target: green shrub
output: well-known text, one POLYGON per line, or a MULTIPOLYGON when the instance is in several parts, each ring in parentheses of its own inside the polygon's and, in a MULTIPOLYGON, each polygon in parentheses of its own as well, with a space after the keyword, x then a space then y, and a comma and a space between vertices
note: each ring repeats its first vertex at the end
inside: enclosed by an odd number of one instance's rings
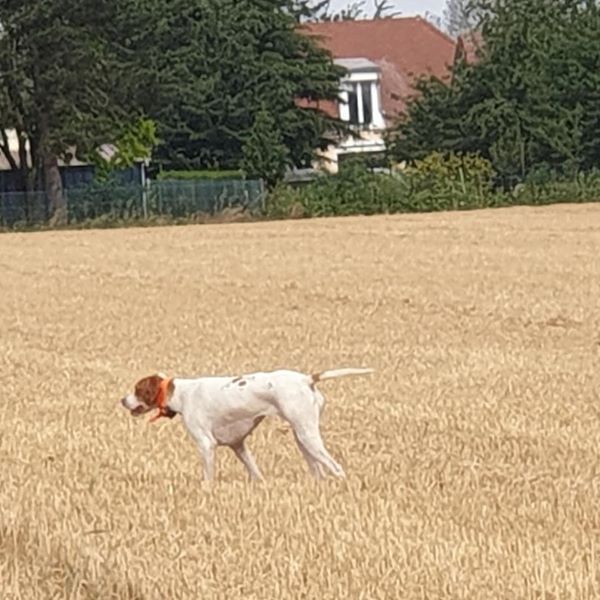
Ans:
POLYGON ((216 180, 239 179, 243 179, 243 174, 238 170, 185 170, 183 171, 160 171, 157 175, 157 180, 216 180))
POLYGON ((539 167, 529 173, 524 183, 515 187, 512 194, 513 203, 539 205, 544 205, 553 203, 582 202, 596 201, 600 200, 600 171, 594 170, 586 173, 580 172, 568 178, 560 175, 547 168, 539 167))
POLYGON ((372 172, 365 163, 358 161, 349 162, 335 175, 323 177, 292 192, 281 186, 272 191, 267 202, 267 215, 280 218, 290 211, 291 207, 301 204, 305 215, 312 216, 346 215, 409 212, 422 212, 483 207, 493 205, 492 183, 494 174, 489 162, 475 155, 449 155, 433 154, 423 160, 417 161, 405 169, 391 174, 372 172))
POLYGON ((404 182, 389 175, 373 173, 368 169, 366 165, 359 162, 354 162, 345 166, 338 174, 321 178, 301 190, 303 207, 309 216, 347 215, 360 214, 370 215, 378 213, 397 212, 401 210, 410 210, 410 200, 407 195, 408 189, 404 182))
POLYGON ((296 218, 305 216, 306 212, 304 204, 304 197, 302 188, 296 188, 287 184, 279 184, 269 192, 266 198, 264 210, 266 217, 273 219, 279 219, 296 218))
POLYGON ((415 203, 424 210, 450 210, 485 207, 493 203, 493 182, 495 175, 491 163, 478 155, 470 154, 459 155, 451 153, 446 155, 439 153, 433 153, 422 160, 415 161, 401 173, 410 187, 410 194, 414 199, 415 203))

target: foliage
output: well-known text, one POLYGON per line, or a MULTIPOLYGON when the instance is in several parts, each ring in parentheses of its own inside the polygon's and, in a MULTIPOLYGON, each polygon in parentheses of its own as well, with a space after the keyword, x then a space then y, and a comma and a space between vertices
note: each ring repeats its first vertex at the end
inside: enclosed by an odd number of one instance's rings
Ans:
POLYGON ((373 5, 372 12, 369 13, 366 6, 366 0, 356 0, 348 3, 346 7, 339 10, 332 9, 331 4, 331 0, 324 0, 313 2, 308 0, 299 3, 307 8, 303 14, 308 20, 324 22, 335 21, 344 21, 371 18, 375 19, 395 17, 401 14, 401 12, 394 10, 393 3, 388 0, 373 0, 373 5))
POLYGON ((472 0, 447 0, 444 12, 444 22, 445 28, 449 35, 455 38, 462 34, 472 31, 478 23, 481 16, 481 9, 477 10, 472 0))
POLYGON ((124 147, 131 146, 131 127, 137 128, 136 120, 141 114, 137 100, 145 92, 141 75, 149 68, 142 68, 142 49, 137 46, 137 31, 153 3, 149 0, 82 0, 75 3, 64 0, 33 0, 23 3, 0 0, 0 131, 4 132, 0 149, 8 160, 12 169, 21 173, 21 188, 31 190, 43 184, 55 210, 66 216, 58 165, 58 158, 68 159, 73 153, 86 157, 102 144, 111 143, 121 134, 124 147), (16 130, 19 141, 18 157, 11 156, 7 143, 6 130, 16 130))
POLYGON ((96 177, 100 180, 106 180, 112 171, 132 166, 136 160, 150 159, 152 151, 157 144, 156 125, 152 120, 141 118, 134 123, 127 124, 123 132, 110 147, 114 147, 114 152, 108 156, 100 149, 95 149, 88 157, 96 166, 96 177))
POLYGON ((439 206, 456 209, 474 205, 482 207, 486 206, 491 195, 494 176, 494 172, 490 162, 477 155, 470 154, 462 155, 455 154, 443 155, 439 153, 433 153, 422 160, 418 160, 406 168, 403 174, 410 185, 410 194, 419 199, 419 203, 426 203, 428 198, 439 206))
POLYGON ((399 211, 406 201, 407 191, 402 181, 385 175, 374 174, 358 161, 349 164, 336 175, 318 180, 311 185, 302 189, 302 203, 307 215, 314 216, 364 214, 372 214, 399 211))
POLYGON ((242 170, 247 177, 256 179, 261 178, 266 182, 268 187, 272 187, 278 182, 282 180, 289 161, 289 151, 283 143, 282 135, 275 119, 264 106, 257 114, 253 125, 242 148, 243 156, 241 163, 242 170))
POLYGON ((145 107, 159 125, 159 135, 163 141, 155 156, 167 169, 238 168, 243 156, 243 148, 263 107, 275 120, 291 163, 300 166, 310 165, 316 149, 327 146, 329 133, 341 128, 341 124, 314 107, 315 101, 336 99, 342 69, 334 65, 328 52, 317 46, 314 40, 298 31, 300 12, 309 9, 296 2, 277 0, 170 0, 169 12, 155 36, 155 46, 150 52, 149 61, 160 65, 160 70, 169 71, 167 86, 163 86, 161 99, 148 98, 145 107))
POLYGON ((158 172, 156 179, 159 180, 217 180, 238 179, 242 178, 242 173, 238 170, 190 170, 178 171, 165 170, 158 172))
POLYGON ((359 161, 351 162, 336 175, 321 178, 310 184, 292 191, 286 188, 277 188, 268 196, 267 211, 270 216, 277 217, 284 216, 286 210, 298 212, 298 206, 302 206, 302 214, 308 216, 367 214, 403 212, 423 212, 488 206, 491 202, 491 181, 493 174, 490 163, 476 156, 445 156, 434 154, 401 171, 390 174, 374 173, 359 161))
POLYGON ((595 169, 585 172, 577 172, 574 177, 567 178, 545 168, 541 167, 530 172, 524 183, 518 186, 510 193, 503 196, 505 205, 512 204, 521 204, 544 205, 556 203, 581 202, 600 201, 600 170, 595 169))
POLYGON ((460 64, 455 68, 450 86, 434 80, 423 82, 419 85, 420 96, 410 106, 391 138, 392 153, 397 159, 420 158, 434 151, 475 152, 490 160, 505 189, 525 179, 530 171, 544 166, 556 171, 560 177, 572 179, 579 170, 589 170, 600 163, 600 71, 596 62, 600 52, 600 7, 596 1, 564 0, 550 2, 546 0, 507 0, 477 3, 482 15, 483 55, 475 65, 460 64))
MULTIPOLYGON (((286 184, 280 183, 271 190, 267 196, 264 209, 265 216, 270 219, 287 219, 306 216, 304 205, 304 194, 302 189, 286 184)), ((307 184, 309 187, 315 184, 307 184)))
POLYGON ((402 169, 395 169, 389 174, 374 173, 358 162, 352 164, 336 175, 325 177, 302 187, 277 186, 267 197, 266 214, 271 218, 287 218, 297 216, 334 216, 405 212, 427 212, 445 210, 459 210, 516 205, 537 205, 558 202, 575 202, 600 201, 600 171, 577 175, 574 179, 538 171, 514 191, 504 192, 494 189, 493 184, 495 174, 489 161, 477 155, 444 155, 435 153, 402 169))
MULTIPOLYGON (((111 180, 82 188, 67 190, 68 219, 63 225, 82 227, 113 226, 165 222, 202 222, 211 217, 223 220, 255 219, 262 216, 273 219, 391 213, 410 213, 470 209, 517 205, 544 205, 559 202, 585 202, 600 201, 600 170, 578 173, 575 177, 567 178, 545 168, 532 170, 526 180, 511 191, 503 192, 493 188, 494 173, 489 162, 476 155, 434 154, 403 168, 397 166, 388 173, 375 173, 359 161, 350 162, 336 175, 319 177, 316 181, 296 187, 279 183, 270 190, 264 203, 261 182, 237 180, 171 180, 154 182, 148 187, 121 184, 111 180)), ((11 203, 4 198, 0 208, 0 227, 21 229, 48 227, 44 193, 38 193, 32 199, 35 209, 26 214, 18 197, 11 203)))
POLYGON ((18 161, 8 152, 6 136, 0 139, 0 151, 4 151, 13 168, 23 172, 22 189, 36 189, 44 179, 58 202, 62 195, 57 161, 72 154, 93 159, 104 176, 112 167, 129 162, 140 150, 144 156, 160 137, 157 157, 163 165, 179 168, 218 167, 237 168, 259 111, 264 105, 276 121, 290 161, 298 165, 310 164, 316 149, 326 146, 331 132, 342 129, 342 124, 313 107, 316 101, 337 98, 339 78, 343 70, 334 65, 329 54, 296 29, 300 2, 289 0, 165 0, 85 0, 75 3, 64 0, 35 0, 21 4, 0 0, 0 132, 15 128, 22 143, 18 161), (118 152, 112 161, 105 162, 95 151, 103 144, 114 144, 117 139, 118 152), (33 169, 28 169, 27 146, 32 148, 33 169), (157 124, 155 132, 148 117, 157 124))

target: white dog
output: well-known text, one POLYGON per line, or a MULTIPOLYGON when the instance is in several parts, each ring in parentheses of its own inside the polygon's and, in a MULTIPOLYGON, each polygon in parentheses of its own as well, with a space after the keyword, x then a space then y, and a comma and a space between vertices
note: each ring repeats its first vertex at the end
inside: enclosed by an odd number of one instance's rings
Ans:
POLYGON ((162 417, 172 418, 181 413, 184 424, 199 448, 203 461, 205 480, 212 480, 214 476, 214 451, 218 445, 229 446, 244 465, 252 479, 262 479, 261 473, 245 443, 247 437, 265 417, 276 415, 287 421, 292 427, 296 441, 314 476, 318 478, 324 476, 324 468, 338 477, 345 477, 343 469, 327 452, 320 435, 319 420, 326 399, 316 388, 316 382, 339 377, 372 373, 372 369, 345 368, 309 375, 289 370, 259 372, 237 377, 203 377, 195 379, 171 379, 159 374, 143 378, 136 384, 134 392, 122 398, 121 403, 134 417, 158 408, 158 413, 152 420, 162 417))

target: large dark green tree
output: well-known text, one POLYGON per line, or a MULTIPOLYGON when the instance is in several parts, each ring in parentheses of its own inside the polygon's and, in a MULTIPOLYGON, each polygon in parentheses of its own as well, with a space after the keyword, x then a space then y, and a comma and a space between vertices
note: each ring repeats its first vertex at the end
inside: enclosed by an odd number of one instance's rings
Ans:
POLYGON ((288 163, 288 150, 283 143, 281 133, 275 120, 264 106, 257 114, 252 127, 242 149, 243 155, 241 166, 245 174, 251 178, 262 178, 270 188, 278 182, 282 180, 288 163))
POLYGON ((421 95, 410 106, 393 135, 392 154, 399 159, 419 158, 435 150, 479 152, 490 159, 506 183, 512 183, 541 168, 567 174, 583 169, 589 169, 600 164, 600 10, 597 0, 495 0, 477 5, 484 16, 480 28, 483 39, 483 53, 475 64, 460 64, 455 67, 452 82, 448 87, 438 81, 423 82, 420 87, 421 95))
POLYGON ((318 101, 336 99, 341 69, 336 68, 327 52, 297 30, 300 18, 312 9, 294 0, 32 0, 0 0, 0 150, 14 170, 20 172, 22 189, 46 189, 56 221, 65 220, 65 207, 57 161, 75 150, 81 158, 90 157, 100 144, 124 140, 131 149, 136 126, 140 125, 140 139, 147 139, 148 126, 142 117, 154 119, 161 142, 156 157, 172 166, 210 166, 239 167, 244 158, 248 159, 248 143, 256 145, 257 115, 264 110, 274 124, 288 164, 309 165, 317 148, 326 146, 341 124, 317 108, 318 101), (7 130, 16 130, 21 146, 16 154, 9 151, 7 130))
POLYGON ((48 195, 54 219, 59 222, 65 219, 65 208, 58 165, 58 158, 66 158, 75 150, 81 157, 91 153, 102 143, 114 142, 125 129, 130 129, 141 113, 136 101, 140 88, 137 77, 140 63, 134 48, 143 3, 132 0, 31 0, 24 2, 13 0, 0 0, 0 150, 13 170, 19 172, 21 188, 25 190, 43 187, 48 195), (16 154, 8 151, 8 130, 16 131, 20 148, 16 154))
POLYGON ((159 135, 163 141, 158 150, 157 159, 171 167, 238 167, 244 155, 243 149, 252 132, 258 112, 266 110, 276 125, 291 165, 308 165, 314 157, 315 149, 325 147, 330 141, 330 134, 341 125, 316 108, 317 101, 337 99, 341 70, 333 65, 330 55, 298 30, 298 20, 309 8, 305 3, 275 0, 172 0, 162 25, 156 35, 156 47, 152 60, 176 74, 176 81, 157 106, 148 101, 147 111, 159 122, 159 135))

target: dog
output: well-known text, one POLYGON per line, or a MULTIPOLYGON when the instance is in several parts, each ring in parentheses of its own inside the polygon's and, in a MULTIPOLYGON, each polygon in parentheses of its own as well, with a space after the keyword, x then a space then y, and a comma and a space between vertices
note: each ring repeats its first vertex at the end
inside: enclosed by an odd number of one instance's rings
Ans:
POLYGON ((191 379, 169 378, 161 373, 146 377, 137 382, 134 391, 121 399, 121 404, 135 417, 156 409, 158 413, 152 420, 160 418, 173 418, 179 413, 187 430, 197 445, 202 459, 204 480, 214 480, 214 454, 217 446, 228 446, 243 464, 252 480, 262 480, 263 476, 246 444, 246 439, 265 417, 277 416, 290 423, 297 444, 313 476, 318 479, 323 478, 327 471, 340 478, 345 477, 344 470, 331 456, 325 447, 320 434, 319 421, 326 400, 316 386, 318 382, 341 377, 372 373, 374 369, 340 368, 310 375, 290 370, 278 370, 270 372, 258 372, 240 376, 214 376, 191 379))

